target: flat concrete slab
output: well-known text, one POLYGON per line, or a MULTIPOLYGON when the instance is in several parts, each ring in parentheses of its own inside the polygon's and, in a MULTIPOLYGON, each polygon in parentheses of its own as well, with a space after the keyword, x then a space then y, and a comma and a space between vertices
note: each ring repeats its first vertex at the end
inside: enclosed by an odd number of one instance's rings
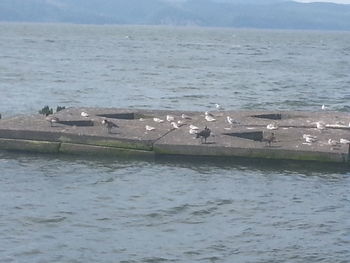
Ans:
POLYGON ((165 155, 220 156, 225 157, 229 156, 280 159, 307 160, 334 162, 349 162, 349 144, 339 142, 350 139, 350 113, 326 111, 314 112, 221 111, 212 111, 211 121, 205 120, 205 112, 192 112, 107 108, 69 108, 50 116, 57 118, 57 122, 51 123, 42 115, 19 116, 8 119, 0 119, 0 149, 7 150, 14 150, 84 154, 129 155, 133 152, 137 155, 165 155), (211 136, 207 138, 207 143, 203 143, 195 134, 190 134, 190 125, 198 126, 199 131, 207 126, 211 131, 211 136), (110 134, 102 122, 103 118, 118 125, 117 129, 112 127, 110 134), (166 120, 168 115, 172 116, 178 128, 174 128, 174 124, 166 120), (314 142, 306 142, 305 135, 309 135, 314 138, 314 142), (270 137, 274 132, 274 140, 270 143, 265 141, 270 137), (227 116, 233 119, 233 124, 227 123, 227 116), (183 119, 182 114, 188 115, 183 119))

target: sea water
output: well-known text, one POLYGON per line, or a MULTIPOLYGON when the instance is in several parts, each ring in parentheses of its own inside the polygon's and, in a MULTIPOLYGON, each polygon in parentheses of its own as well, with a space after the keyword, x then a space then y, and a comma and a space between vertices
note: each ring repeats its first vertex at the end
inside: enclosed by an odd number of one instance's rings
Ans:
MULTIPOLYGON (((0 262, 333 262, 350 262, 350 172, 349 168, 320 164, 277 162, 258 160, 163 159, 154 161, 110 158, 106 159, 52 155, 22 154, 1 152, 0 158, 0 262)), ((350 32, 244 30, 213 28, 185 28, 138 26, 102 26, 59 24, 11 24, 1 23, 0 31, 0 112, 4 118, 22 114, 35 114, 44 106, 86 106, 207 111, 214 109, 217 102, 229 110, 301 110, 320 111, 323 103, 331 110, 350 112, 350 32)))

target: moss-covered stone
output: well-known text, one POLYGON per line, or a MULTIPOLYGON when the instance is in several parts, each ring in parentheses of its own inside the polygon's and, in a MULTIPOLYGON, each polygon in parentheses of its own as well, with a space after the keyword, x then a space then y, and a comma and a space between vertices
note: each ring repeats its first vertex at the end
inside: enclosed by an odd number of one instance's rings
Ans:
POLYGON ((151 151, 152 149, 152 145, 150 142, 144 141, 129 140, 107 139, 103 139, 99 137, 89 136, 80 136, 82 137, 75 136, 71 136, 63 135, 58 138, 59 142, 69 143, 80 144, 89 145, 102 146, 119 148, 130 149, 135 149, 140 150, 151 151))
POLYGON ((62 143, 59 150, 60 153, 69 154, 82 155, 103 156, 107 156, 130 157, 139 157, 154 158, 154 152, 150 151, 145 151, 133 149, 118 148, 114 147, 110 147, 91 145, 87 145, 67 143, 62 143))
POLYGON ((265 159, 288 160, 313 161, 326 162, 349 162, 349 156, 345 154, 341 153, 318 152, 314 151, 296 151, 281 149, 276 149, 268 148, 270 149, 260 148, 253 149, 245 148, 235 148, 219 147, 193 146, 169 145, 154 145, 154 151, 156 155, 184 155, 191 156, 224 157, 241 157, 254 158, 265 159))
POLYGON ((60 145, 60 143, 58 142, 39 141, 33 140, 11 139, 6 139, 0 138, 0 150, 17 151, 35 152, 42 153, 58 153, 60 145))

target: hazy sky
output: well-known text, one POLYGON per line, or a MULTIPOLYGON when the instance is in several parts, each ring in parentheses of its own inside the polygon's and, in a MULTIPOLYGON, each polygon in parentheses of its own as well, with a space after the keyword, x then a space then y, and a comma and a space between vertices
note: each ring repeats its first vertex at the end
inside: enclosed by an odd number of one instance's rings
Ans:
POLYGON ((344 4, 350 4, 350 0, 295 0, 295 1, 307 3, 310 2, 330 2, 344 4))

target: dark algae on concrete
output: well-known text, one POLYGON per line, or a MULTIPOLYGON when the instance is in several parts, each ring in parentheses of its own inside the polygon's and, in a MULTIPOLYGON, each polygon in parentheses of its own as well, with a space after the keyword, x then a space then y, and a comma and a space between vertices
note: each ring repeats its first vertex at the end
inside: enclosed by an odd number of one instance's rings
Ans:
POLYGON ((259 158, 349 163, 350 113, 328 111, 312 112, 222 111, 216 110, 209 113, 182 111, 148 110, 108 108, 67 108, 48 116, 39 115, 19 116, 0 120, 0 150, 89 155, 116 156, 141 156, 154 158, 160 155, 219 157, 236 157, 259 158), (210 129, 210 136, 204 140, 197 135, 206 128, 210 129), (114 123, 113 127, 107 127, 105 123, 114 123))

